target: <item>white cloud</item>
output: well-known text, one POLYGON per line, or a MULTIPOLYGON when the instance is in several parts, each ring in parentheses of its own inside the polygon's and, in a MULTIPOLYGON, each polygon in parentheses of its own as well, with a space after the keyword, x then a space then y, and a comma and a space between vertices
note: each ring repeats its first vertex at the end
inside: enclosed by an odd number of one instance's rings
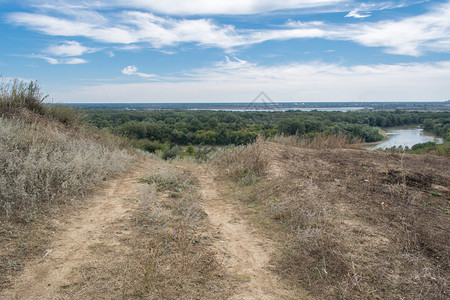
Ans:
POLYGON ((297 14, 331 12, 343 12, 351 10, 356 10, 363 12, 390 9, 409 6, 419 3, 427 2, 430 0, 390 0, 386 1, 364 0, 286 0, 282 1, 266 0, 192 0, 188 1, 184 0, 102 0, 90 1, 58 0, 55 5, 47 0, 21 0, 30 3, 30 6, 41 11, 52 11, 69 16, 76 16, 78 20, 88 20, 105 21, 102 15, 95 12, 98 10, 111 10, 115 9, 134 10, 144 10, 150 12, 176 16, 201 15, 231 15, 268 13, 276 11, 291 10, 295 10, 297 14))
POLYGON ((54 58, 43 55, 31 55, 31 57, 42 59, 53 65, 62 64, 74 65, 77 64, 83 64, 88 62, 87 60, 79 58, 54 58))
POLYGON ((354 10, 350 12, 344 17, 364 18, 366 18, 371 16, 371 15, 367 13, 365 14, 360 14, 358 10, 354 10))
MULTIPOLYGON (((367 47, 384 47, 387 53, 416 56, 422 55, 425 51, 444 52, 450 52, 450 1, 436 6, 428 12, 414 17, 409 17, 395 21, 391 20, 385 21, 361 23, 356 25, 335 26, 330 24, 324 24, 321 28, 324 32, 323 37, 332 40, 345 40, 352 41, 367 47)), ((291 22, 290 24, 296 25, 291 22)))
MULTIPOLYGON (((228 50, 238 47, 251 45, 271 40, 284 40, 304 38, 317 38, 352 41, 367 47, 383 47, 387 53, 418 56, 427 51, 446 52, 450 51, 450 1, 435 6, 432 10, 421 15, 395 20, 338 25, 314 21, 310 22, 289 21, 284 28, 268 29, 240 29, 230 25, 220 25, 209 19, 180 19, 157 16, 151 13, 133 11, 119 12, 113 15, 96 18, 92 20, 79 19, 71 17, 55 17, 42 14, 22 13, 13 13, 8 16, 9 21, 49 35, 70 37, 79 36, 86 37, 102 43, 117 44, 124 44, 131 47, 141 47, 146 44, 158 49, 183 43, 195 43, 202 46, 222 48, 228 50)), ((384 2, 376 5, 362 4, 353 12, 352 16, 366 16, 360 12, 369 9, 380 9, 393 6, 390 2, 384 2)), ((311 0, 301 2, 313 4, 317 2, 311 0)), ((286 1, 293 5, 298 2, 292 1, 286 1)))
POLYGON ((157 75, 145 73, 139 72, 138 73, 138 69, 135 65, 132 65, 125 67, 121 72, 126 75, 130 76, 135 75, 146 78, 153 78, 157 75))
MULTIPOLYGON (((59 36, 81 36, 91 38, 99 42, 124 44, 147 43, 156 48, 191 42, 206 46, 211 46, 228 49, 235 47, 259 43, 269 40, 284 40, 294 38, 310 38, 324 36, 323 30, 314 27, 323 23, 317 22, 303 23, 295 22, 298 28, 277 30, 237 30, 234 26, 228 25, 221 26, 208 19, 200 19, 192 20, 184 19, 162 18, 150 13, 134 12, 126 12, 121 15, 122 22, 112 26, 105 26, 98 24, 84 23, 47 16, 34 14, 24 13, 10 14, 9 20, 17 24, 23 25, 50 35, 59 36)), ((135 45, 128 45, 133 48, 140 47, 135 45)))
POLYGON ((52 36, 81 36, 90 38, 97 41, 108 43, 118 43, 125 44, 138 42, 137 38, 133 36, 133 31, 130 27, 121 28, 121 26, 110 25, 85 21, 66 19, 40 14, 23 13, 14 13, 9 15, 8 20, 16 24, 26 26, 30 28, 52 36))
MULTIPOLYGON (((138 102, 210 102, 251 101, 260 91, 264 91, 275 101, 412 101, 447 100, 450 93, 450 60, 434 63, 385 64, 345 66, 337 64, 328 64, 320 62, 300 63, 276 66, 262 66, 233 58, 228 58, 207 68, 195 69, 176 78, 166 79, 162 78, 157 82, 126 84, 112 84, 78 87, 72 90, 52 93, 56 98, 66 101, 93 101, 118 102, 128 99, 138 102)), ((130 66, 123 70, 132 75, 137 74, 137 68, 130 66)))
POLYGON ((59 60, 62 62, 60 63, 67 64, 83 64, 88 62, 87 60, 79 58, 71 58, 67 59, 59 60))
POLYGON ((81 44, 75 41, 67 41, 60 44, 51 46, 46 49, 47 52, 53 55, 60 56, 70 57, 73 56, 80 56, 86 53, 90 53, 96 51, 95 49, 90 48, 82 46, 81 44))
POLYGON ((123 74, 128 75, 134 75, 137 71, 137 67, 133 65, 134 66, 129 66, 125 67, 122 71, 123 74))
POLYGON ((190 1, 182 0, 130 0, 126 1, 122 0, 114 0, 110 1, 95 1, 102 3, 102 5, 128 8, 143 9, 154 12, 171 15, 204 15, 227 14, 231 15, 242 14, 252 14, 268 12, 279 10, 294 9, 300 9, 322 7, 327 7, 333 5, 345 4, 354 1, 346 0, 285 0, 281 1, 265 0, 188 0, 190 1))
MULTIPOLYGON (((371 12, 375 11, 379 11, 391 9, 401 8, 414 5, 420 3, 427 2, 430 0, 407 0, 409 1, 403 0, 399 0, 395 1, 354 1, 346 5, 348 7, 353 7, 352 10, 344 17, 364 18, 371 17, 371 12)), ((341 6, 343 9, 345 6, 341 6)))
MULTIPOLYGON (((374 47, 385 47, 388 53, 418 56, 425 51, 431 51, 446 52, 450 51, 450 1, 437 7, 429 13, 404 19, 399 21, 382 21, 375 23, 369 23, 351 27, 348 28, 347 32, 336 32, 335 38, 342 38, 354 41, 365 46, 374 47)), ((332 33, 331 38, 334 38, 332 33)))

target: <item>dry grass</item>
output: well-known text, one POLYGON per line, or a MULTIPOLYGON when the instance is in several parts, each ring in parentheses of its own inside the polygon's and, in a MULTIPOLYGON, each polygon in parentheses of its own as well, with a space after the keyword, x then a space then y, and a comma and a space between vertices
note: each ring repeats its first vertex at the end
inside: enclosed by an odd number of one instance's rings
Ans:
POLYGON ((190 173, 171 167, 165 167, 156 172, 151 173, 142 180, 148 184, 140 202, 141 208, 139 213, 134 217, 133 226, 136 231, 134 236, 130 243, 134 250, 127 262, 127 266, 124 273, 124 283, 122 291, 123 298, 166 299, 210 299, 214 298, 225 299, 228 294, 229 280, 223 275, 220 264, 216 259, 216 255, 209 247, 211 237, 206 234, 205 213, 197 204, 199 196, 196 190, 195 181, 190 173))
POLYGON ((41 92, 40 87, 34 82, 27 83, 17 80, 18 79, 6 82, 0 77, 0 114, 10 113, 14 113, 17 109, 26 109, 34 112, 40 114, 45 114, 45 109, 43 105, 45 99, 49 97, 45 95, 41 92))
POLYGON ((164 168, 158 172, 149 174, 144 178, 140 180, 151 185, 154 184, 156 187, 157 191, 167 191, 180 194, 192 188, 194 182, 194 178, 189 173, 185 171, 181 171, 175 172, 173 168, 164 168))
POLYGON ((197 206, 198 196, 196 189, 196 182, 189 173, 166 164, 156 167, 140 180, 142 185, 135 211, 129 219, 121 221, 109 229, 111 234, 126 227, 129 233, 120 239, 122 252, 118 252, 117 248, 100 243, 93 244, 90 250, 98 254, 99 260, 86 263, 72 273, 74 284, 61 287, 60 294, 62 299, 227 299, 231 290, 231 279, 224 275, 221 264, 216 260, 216 253, 210 249, 211 238, 206 232, 205 212, 197 206))
POLYGON ((74 196, 84 195, 91 190, 93 186, 107 177, 125 170, 127 166, 132 159, 132 155, 123 149, 123 141, 104 131, 95 131, 84 126, 81 121, 82 116, 76 113, 72 108, 61 106, 49 106, 44 104, 46 97, 35 82, 26 83, 16 80, 7 83, 0 81, 0 219, 28 222, 36 218, 44 206, 52 205, 74 196))
POLYGON ((278 135, 272 138, 271 141, 281 144, 299 147, 303 148, 318 149, 325 149, 348 148, 352 148, 356 144, 360 144, 362 143, 361 139, 353 138, 349 138, 342 134, 336 134, 332 135, 317 135, 311 138, 301 137, 294 135, 287 136, 283 135, 278 135))
POLYGON ((65 203, 70 202, 79 196, 85 196, 106 179, 127 169, 137 157, 127 149, 124 141, 108 133, 84 127, 80 121, 80 117, 71 109, 42 105, 45 98, 41 93, 38 86, 33 83, 26 84, 15 81, 7 85, 1 84, 0 103, 0 272, 0 290, 11 284, 11 276, 21 271, 25 262, 44 252, 48 242, 53 234, 52 217, 63 208, 65 203))
POLYGON ((73 197, 87 194, 98 183, 108 177, 125 170, 133 158, 131 154, 107 142, 99 143, 96 139, 82 133, 63 128, 56 122, 37 119, 31 122, 18 118, 0 118, 0 205, 1 209, 0 216, 9 220, 28 222, 34 219, 45 207, 73 197))
MULTIPOLYGON (((259 159, 270 163, 260 172, 267 175, 254 185, 253 192, 242 198, 253 203, 265 218, 270 218, 273 223, 267 221, 261 222, 272 236, 287 236, 281 243, 280 251, 274 259, 279 273, 295 285, 300 286, 319 298, 364 299, 446 299, 448 295, 449 266, 449 187, 450 177, 447 171, 450 167, 448 159, 428 156, 400 155, 345 149, 323 150, 300 148, 294 142, 294 146, 266 143, 260 149, 259 159), (283 230, 284 235, 276 231, 283 230)), ((238 162, 227 161, 230 166, 238 162)), ((221 174, 234 174, 227 171, 221 174)))
POLYGON ((218 166, 227 172, 227 175, 245 185, 250 185, 256 183, 264 174, 268 164, 268 160, 263 155, 263 150, 265 142, 263 137, 259 136, 256 141, 252 144, 235 148, 228 149, 216 154, 212 160, 213 164, 218 166))
POLYGON ((37 82, 32 81, 28 83, 23 81, 16 80, 12 80, 8 82, 4 81, 0 75, 0 115, 9 117, 18 115, 24 111, 31 112, 62 123, 71 127, 79 127, 83 126, 83 115, 74 108, 59 104, 49 104, 44 101, 49 97, 43 93, 37 82))

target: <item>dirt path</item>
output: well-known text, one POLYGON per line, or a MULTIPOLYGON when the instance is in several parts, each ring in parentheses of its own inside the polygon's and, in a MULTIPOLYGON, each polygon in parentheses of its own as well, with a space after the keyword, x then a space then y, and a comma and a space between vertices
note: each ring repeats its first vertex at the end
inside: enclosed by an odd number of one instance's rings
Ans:
MULTIPOLYGON (((135 170, 121 177, 108 182, 93 198, 86 202, 86 208, 74 210, 72 215, 66 220, 56 221, 58 238, 52 242, 46 253, 40 258, 27 264, 22 274, 15 279, 12 288, 0 292, 0 299, 63 299, 80 298, 80 289, 89 284, 79 270, 86 265, 98 265, 104 263, 104 251, 99 249, 107 249, 114 252, 114 263, 133 251, 122 242, 129 235, 130 231, 127 225, 133 212, 138 206, 136 201, 142 186, 137 179, 150 169, 153 162, 148 162, 135 170)), ((215 237, 213 247, 217 252, 226 272, 241 283, 230 299, 293 299, 293 293, 281 286, 276 275, 271 272, 269 260, 275 249, 272 242, 258 233, 240 212, 239 205, 221 196, 219 190, 220 186, 214 179, 214 173, 204 165, 189 165, 189 169, 198 177, 202 200, 200 204, 207 214, 212 227, 211 235, 215 237)), ((107 281, 113 281, 110 274, 101 274, 100 278, 107 281)))
POLYGON ((217 183, 214 179, 214 173, 205 166, 200 166, 195 169, 195 174, 199 180, 199 187, 203 199, 201 205, 207 214, 210 221, 215 231, 216 239, 214 246, 218 252, 224 254, 224 266, 227 271, 239 280, 244 283, 231 299, 289 299, 293 298, 293 293, 283 288, 275 274, 269 270, 270 266, 269 262, 271 254, 275 251, 273 242, 259 234, 257 232, 239 211, 238 204, 234 203, 220 196, 217 183))
POLYGON ((118 253, 130 251, 119 240, 129 233, 127 227, 121 226, 124 220, 128 219, 135 201, 129 201, 137 198, 140 191, 137 179, 152 163, 148 162, 124 176, 108 182, 90 201, 86 202, 87 208, 77 212, 65 221, 58 222, 58 231, 61 235, 51 245, 43 257, 28 264, 21 275, 16 279, 12 288, 4 291, 0 295, 0 299, 52 299, 61 298, 59 291, 63 288, 76 284, 82 280, 75 270, 84 264, 98 260, 101 253, 91 250, 100 245, 108 246, 118 253))

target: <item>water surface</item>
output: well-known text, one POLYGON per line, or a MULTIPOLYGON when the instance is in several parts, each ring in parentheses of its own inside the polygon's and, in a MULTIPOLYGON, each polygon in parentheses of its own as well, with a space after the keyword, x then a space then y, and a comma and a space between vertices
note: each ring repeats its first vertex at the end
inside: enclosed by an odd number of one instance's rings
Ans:
POLYGON ((368 147, 369 150, 382 149, 390 148, 394 146, 398 147, 399 146, 407 147, 411 148, 413 145, 421 143, 432 142, 439 144, 443 143, 443 139, 438 137, 431 133, 426 132, 422 129, 418 127, 395 127, 385 129, 386 134, 389 139, 378 144, 374 145, 368 147))
POLYGON ((314 111, 337 112, 347 112, 363 110, 372 109, 369 107, 310 107, 306 108, 290 107, 283 108, 271 107, 263 108, 265 107, 257 107, 250 106, 243 108, 193 108, 187 109, 193 111, 203 110, 214 111, 220 111, 243 112, 277 112, 296 111, 300 111, 307 112, 314 111))

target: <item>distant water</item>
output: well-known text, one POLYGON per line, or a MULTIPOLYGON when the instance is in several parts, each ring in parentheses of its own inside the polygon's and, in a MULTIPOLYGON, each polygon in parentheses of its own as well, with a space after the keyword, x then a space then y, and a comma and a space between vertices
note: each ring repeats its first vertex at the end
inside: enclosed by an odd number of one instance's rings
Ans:
POLYGON ((298 111, 302 111, 306 112, 313 111, 326 111, 330 112, 333 111, 341 112, 356 111, 370 109, 372 108, 367 107, 322 107, 316 108, 312 107, 306 108, 291 107, 283 108, 259 108, 248 107, 244 108, 235 109, 231 108, 230 109, 224 108, 194 108, 188 109, 194 111, 200 110, 217 111, 245 112, 275 112, 298 111))
POLYGON ((431 133, 423 131, 423 129, 416 127, 398 127, 394 128, 384 129, 389 139, 385 141, 374 146, 367 147, 369 150, 382 149, 390 148, 394 146, 398 147, 399 146, 408 147, 410 148, 416 144, 430 142, 434 142, 438 144, 442 144, 443 142, 442 138, 437 137, 431 133))

